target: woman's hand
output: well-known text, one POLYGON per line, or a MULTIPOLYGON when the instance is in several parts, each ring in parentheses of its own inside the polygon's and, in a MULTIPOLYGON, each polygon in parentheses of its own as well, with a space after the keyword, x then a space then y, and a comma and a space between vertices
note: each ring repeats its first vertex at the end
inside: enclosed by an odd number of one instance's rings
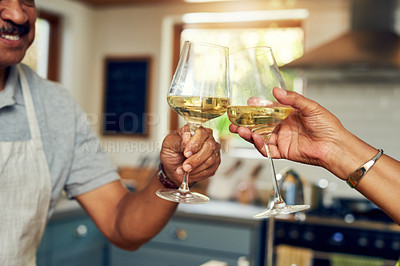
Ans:
MULTIPOLYGON (((274 88, 273 92, 276 99, 282 104, 290 106, 294 108, 292 112, 273 132, 267 144, 272 158, 280 158, 287 159, 303 163, 328 167, 331 155, 340 145, 341 137, 346 131, 338 119, 327 110, 317 103, 297 93, 278 88, 274 88)), ((257 133, 252 133, 248 128, 235 126, 231 123, 230 128, 231 133, 237 133, 244 139, 250 142, 265 156, 267 156, 263 138, 257 133)))

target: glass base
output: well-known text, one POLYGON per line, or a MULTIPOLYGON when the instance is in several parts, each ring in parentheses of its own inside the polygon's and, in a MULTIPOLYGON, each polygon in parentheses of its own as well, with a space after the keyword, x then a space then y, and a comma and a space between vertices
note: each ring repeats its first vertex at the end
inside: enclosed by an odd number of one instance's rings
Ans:
POLYGON ((193 204, 199 204, 206 203, 210 201, 210 198, 202 194, 195 192, 188 191, 184 191, 172 189, 161 189, 163 190, 158 190, 156 193, 159 197, 164 199, 167 200, 180 203, 193 204))
POLYGON ((268 218, 272 216, 282 215, 287 214, 293 213, 305 210, 311 207, 308 205, 286 205, 284 202, 283 204, 279 204, 275 205, 271 208, 260 213, 253 215, 253 218, 268 218))

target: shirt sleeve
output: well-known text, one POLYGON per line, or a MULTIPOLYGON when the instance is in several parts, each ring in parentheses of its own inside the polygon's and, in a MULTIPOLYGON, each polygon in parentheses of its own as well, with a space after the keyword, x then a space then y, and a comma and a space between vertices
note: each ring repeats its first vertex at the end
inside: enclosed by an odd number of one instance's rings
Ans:
POLYGON ((100 187, 113 181, 120 179, 115 167, 112 163, 107 153, 102 148, 100 140, 90 126, 86 115, 76 103, 75 105, 75 110, 76 118, 75 139, 73 157, 70 173, 68 177, 64 188, 69 198, 73 198, 79 195, 100 187))

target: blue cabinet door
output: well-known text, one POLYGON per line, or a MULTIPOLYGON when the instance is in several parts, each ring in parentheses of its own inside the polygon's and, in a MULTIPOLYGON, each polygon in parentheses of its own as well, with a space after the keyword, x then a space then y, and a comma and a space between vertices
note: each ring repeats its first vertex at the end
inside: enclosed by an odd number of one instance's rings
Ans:
POLYGON ((41 251, 37 252, 37 266, 47 266, 52 265, 51 262, 51 252, 49 251, 41 251))
POLYGON ((139 251, 131 252, 119 249, 115 247, 111 247, 110 256, 110 265, 113 266, 181 266, 198 266, 211 260, 215 260, 227 262, 229 266, 236 266, 238 258, 235 254, 218 254, 195 252, 186 249, 180 250, 168 250, 157 247, 143 247, 138 250, 139 251))
POLYGON ((104 266, 104 252, 106 247, 104 243, 99 245, 93 245, 84 249, 79 250, 71 248, 64 251, 57 251, 54 255, 52 259, 52 265, 57 266, 104 266))
POLYGON ((236 266, 239 258, 244 257, 249 261, 251 266, 262 265, 261 258, 263 231, 262 223, 258 224, 238 223, 233 223, 229 221, 217 222, 210 220, 191 218, 187 219, 172 218, 162 231, 148 243, 142 246, 139 250, 132 252, 126 251, 110 245, 110 266, 184 266, 198 266, 212 260, 227 262, 229 266, 236 266))
POLYGON ((88 216, 81 214, 81 215, 66 219, 58 219, 49 223, 43 237, 37 253, 37 266, 107 266, 107 256, 108 242, 88 216))

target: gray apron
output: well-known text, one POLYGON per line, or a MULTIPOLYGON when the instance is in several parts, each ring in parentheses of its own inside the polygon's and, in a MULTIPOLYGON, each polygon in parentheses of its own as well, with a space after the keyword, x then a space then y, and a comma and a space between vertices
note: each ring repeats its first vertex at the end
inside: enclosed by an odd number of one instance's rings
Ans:
POLYGON ((18 64, 17 68, 21 84, 31 136, 31 139, 26 141, 6 142, 0 142, 0 265, 9 266, 23 266, 27 265, 32 266, 36 265, 36 252, 38 247, 46 225, 47 217, 51 196, 51 181, 50 174, 44 151, 39 128, 28 83, 21 67, 18 64))

